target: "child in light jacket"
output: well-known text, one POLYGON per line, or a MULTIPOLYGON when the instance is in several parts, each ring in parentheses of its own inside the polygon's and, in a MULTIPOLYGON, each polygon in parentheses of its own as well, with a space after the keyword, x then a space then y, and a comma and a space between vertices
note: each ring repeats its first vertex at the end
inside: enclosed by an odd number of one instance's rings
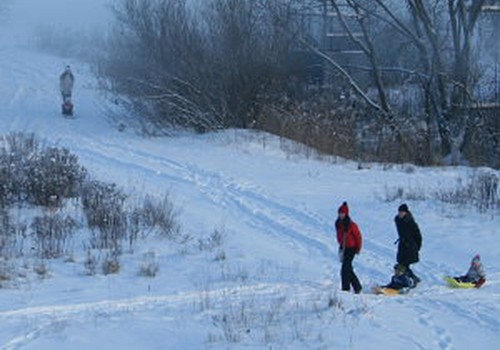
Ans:
POLYGON ((458 277, 454 277, 454 279, 460 282, 471 283, 475 284, 475 287, 478 288, 482 286, 485 282, 485 277, 486 277, 484 269, 480 259, 480 255, 477 254, 472 258, 470 266, 466 274, 458 277))

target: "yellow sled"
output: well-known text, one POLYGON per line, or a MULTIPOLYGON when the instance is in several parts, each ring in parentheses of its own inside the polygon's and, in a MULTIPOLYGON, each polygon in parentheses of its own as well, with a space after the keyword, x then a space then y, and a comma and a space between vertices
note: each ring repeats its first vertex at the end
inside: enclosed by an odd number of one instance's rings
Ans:
POLYGON ((393 296, 397 295, 406 294, 408 291, 408 289, 404 288, 400 290, 379 286, 375 286, 372 288, 372 292, 375 294, 382 295, 393 296))
POLYGON ((454 278, 450 276, 444 276, 443 278, 449 287, 454 288, 463 288, 467 289, 472 288, 476 288, 476 284, 471 282, 462 282, 458 281, 454 278))

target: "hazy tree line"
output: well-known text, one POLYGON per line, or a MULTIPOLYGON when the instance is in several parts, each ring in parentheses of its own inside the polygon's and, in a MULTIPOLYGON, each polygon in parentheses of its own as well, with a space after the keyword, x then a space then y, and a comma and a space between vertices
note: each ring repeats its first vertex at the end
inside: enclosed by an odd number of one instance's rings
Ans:
POLYGON ((286 79, 282 64, 289 45, 282 30, 273 24, 273 13, 269 4, 265 6, 258 1, 223 0, 203 1, 198 4, 185 0, 176 1, 158 0, 150 1, 126 0, 114 10, 120 24, 106 51, 109 56, 101 66, 103 75, 107 78, 113 90, 131 97, 136 107, 152 121, 161 125, 177 125, 193 127, 200 131, 231 127, 249 127, 261 96, 279 88, 280 82, 286 79))
POLYGON ((410 161, 422 164, 436 164, 448 156, 448 162, 457 163, 465 157, 474 164, 500 165, 499 125, 489 113, 475 108, 476 104, 492 98, 491 91, 484 93, 484 76, 499 49, 494 36, 500 28, 499 16, 482 12, 489 0, 278 0, 274 1, 246 0, 123 0, 114 9, 118 24, 100 58, 99 71, 104 85, 127 100, 143 119, 161 129, 168 126, 190 127, 200 131, 234 127, 259 128, 306 143, 323 152, 364 159, 388 161, 410 161), (353 60, 340 53, 345 42, 329 47, 322 40, 333 22, 347 38, 350 46, 361 53, 353 60))

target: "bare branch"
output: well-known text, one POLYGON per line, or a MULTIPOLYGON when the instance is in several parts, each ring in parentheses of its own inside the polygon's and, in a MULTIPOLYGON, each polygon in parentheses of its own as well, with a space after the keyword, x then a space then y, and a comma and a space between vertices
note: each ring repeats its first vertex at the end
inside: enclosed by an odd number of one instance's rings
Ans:
POLYGON ((298 37, 297 40, 317 55, 321 57, 331 64, 334 68, 338 70, 348 81, 350 86, 362 97, 365 102, 373 108, 377 110, 383 110, 381 106, 367 96, 363 91, 357 84, 349 73, 331 57, 325 53, 309 43, 302 37, 298 37))

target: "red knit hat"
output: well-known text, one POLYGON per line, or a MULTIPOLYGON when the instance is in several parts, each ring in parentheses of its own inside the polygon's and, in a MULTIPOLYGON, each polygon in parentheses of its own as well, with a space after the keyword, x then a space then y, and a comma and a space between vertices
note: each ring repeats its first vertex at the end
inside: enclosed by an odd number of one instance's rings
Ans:
POLYGON ((347 203, 348 202, 343 202, 341 206, 339 207, 338 212, 340 214, 350 215, 349 214, 349 209, 347 203))

